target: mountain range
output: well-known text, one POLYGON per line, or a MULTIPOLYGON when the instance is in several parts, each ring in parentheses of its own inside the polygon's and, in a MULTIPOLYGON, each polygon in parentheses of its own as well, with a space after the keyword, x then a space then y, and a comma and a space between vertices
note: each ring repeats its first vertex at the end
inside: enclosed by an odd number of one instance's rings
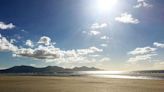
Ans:
POLYGON ((7 69, 1 70, 0 71, 1 75, 3 73, 35 73, 42 74, 43 72, 43 74, 47 73, 51 74, 52 73, 67 72, 82 71, 94 71, 101 70, 94 67, 88 67, 84 66, 80 67, 68 68, 64 68, 57 66, 49 66, 41 68, 36 68, 36 67, 21 65, 23 66, 15 66, 7 69))

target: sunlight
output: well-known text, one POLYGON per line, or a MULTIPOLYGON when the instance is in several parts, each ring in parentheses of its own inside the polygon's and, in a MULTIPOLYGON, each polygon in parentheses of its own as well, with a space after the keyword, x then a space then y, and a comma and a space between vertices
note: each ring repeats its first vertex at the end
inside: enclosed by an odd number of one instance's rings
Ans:
POLYGON ((117 8, 115 7, 118 2, 118 0, 97 0, 96 5, 97 8, 95 8, 99 11, 103 12, 107 12, 111 10, 113 8, 117 8))

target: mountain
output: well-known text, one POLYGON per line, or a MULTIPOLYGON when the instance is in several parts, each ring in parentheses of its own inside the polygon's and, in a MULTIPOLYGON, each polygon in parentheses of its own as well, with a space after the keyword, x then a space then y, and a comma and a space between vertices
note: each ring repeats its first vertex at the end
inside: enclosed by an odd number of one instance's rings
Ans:
POLYGON ((164 73, 164 70, 144 70, 142 71, 132 71, 132 73, 164 73))
POLYGON ((89 67, 83 66, 81 67, 74 67, 73 70, 76 71, 89 71, 87 70, 91 71, 100 70, 94 67, 89 67))
POLYGON ((44 73, 42 74, 47 73, 53 73, 66 72, 81 71, 95 71, 99 70, 99 69, 92 67, 91 68, 89 67, 84 66, 80 67, 76 67, 71 69, 67 68, 64 68, 56 66, 49 66, 41 68, 38 68, 30 66, 26 66, 22 65, 23 66, 15 66, 8 69, 0 70, 0 73, 37 73, 41 74, 44 73))

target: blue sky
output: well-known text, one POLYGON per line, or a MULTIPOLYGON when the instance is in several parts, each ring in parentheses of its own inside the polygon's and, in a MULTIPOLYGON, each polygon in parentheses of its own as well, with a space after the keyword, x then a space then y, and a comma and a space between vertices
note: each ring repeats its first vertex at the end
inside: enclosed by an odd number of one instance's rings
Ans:
POLYGON ((164 0, 11 0, 0 0, 0 35, 0 68, 6 68, 11 67, 17 65, 29 65, 33 66, 40 67, 51 65, 51 66, 55 65, 64 67, 87 66, 91 66, 109 70, 129 70, 152 69, 163 69, 164 65, 163 57, 164 53, 164 36, 163 38, 164 30, 163 26, 164 22, 164 12, 163 8, 164 0))

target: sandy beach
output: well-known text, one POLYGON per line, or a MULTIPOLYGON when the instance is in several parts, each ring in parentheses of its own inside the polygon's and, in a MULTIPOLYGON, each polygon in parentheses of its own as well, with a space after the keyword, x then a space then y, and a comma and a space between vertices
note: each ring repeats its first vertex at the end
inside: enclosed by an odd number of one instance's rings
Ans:
POLYGON ((125 79, 117 79, 105 78, 87 77, 56 77, 38 76, 1 76, 0 79, 0 92, 163 92, 164 90, 164 80, 143 80, 125 79))

